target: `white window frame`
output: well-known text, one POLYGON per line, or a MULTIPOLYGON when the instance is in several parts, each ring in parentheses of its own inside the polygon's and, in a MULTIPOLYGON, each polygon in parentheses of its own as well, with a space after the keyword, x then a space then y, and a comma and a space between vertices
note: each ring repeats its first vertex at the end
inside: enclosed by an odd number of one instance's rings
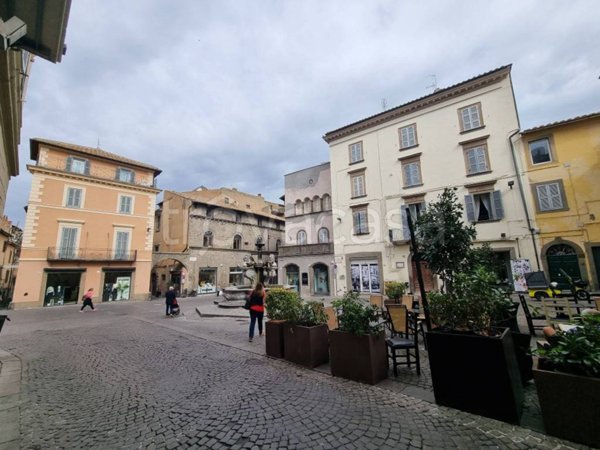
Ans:
POLYGON ((360 162, 364 160, 363 148, 362 141, 358 141, 360 142, 356 142, 349 145, 349 158, 350 164, 352 164, 360 162))
POLYGON ((552 144, 549 137, 543 137, 529 141, 528 142, 528 149, 530 157, 531 164, 537 166, 537 165, 546 164, 553 162, 552 144), (549 160, 540 162, 535 162, 532 150, 532 144, 542 141, 546 141, 547 145, 548 156, 549 160))
POLYGON ((328 228, 324 227, 323 227, 319 229, 318 234, 318 243, 329 243, 330 238, 330 234, 328 228), (326 234, 326 236, 323 235, 326 234))
POLYGON ((113 246, 112 244, 113 251, 113 258, 123 260, 127 259, 131 250, 132 230, 129 228, 113 227, 113 246), (118 237, 119 233, 124 233, 128 235, 127 242, 127 246, 125 250, 125 254, 120 259, 119 257, 117 245, 118 241, 118 237))
POLYGON ((119 167, 118 169, 117 167, 116 177, 117 181, 125 183, 133 183, 135 179, 135 171, 131 169, 127 168, 123 168, 119 167), (125 180, 122 179, 121 176, 122 173, 126 173, 130 174, 129 179, 125 180))
POLYGON ((402 169, 403 183, 404 181, 403 187, 410 187, 422 185, 421 170, 420 163, 420 159, 410 160, 402 163, 402 169))
POLYGON ((412 124, 400 128, 399 131, 400 145, 400 149, 405 149, 414 147, 418 145, 416 126, 416 122, 412 124))
POLYGON ((365 172, 361 172, 359 173, 351 174, 350 180, 351 182, 351 197, 354 198, 366 196, 366 183, 365 172))
POLYGON ((481 107, 481 103, 476 103, 471 105, 466 106, 459 109, 459 116, 461 128, 461 131, 468 131, 478 129, 484 126, 481 107))
POLYGON ((70 171, 71 173, 82 174, 82 175, 86 174, 86 168, 87 160, 82 158, 74 157, 70 156, 71 160, 70 171), (82 166, 82 170, 75 170, 74 164, 76 161, 79 165, 81 162, 82 166))
POLYGON ((117 213, 125 215, 133 215, 135 206, 135 196, 126 194, 119 194, 118 196, 117 209, 117 213), (126 212, 122 211, 122 206, 123 198, 124 198, 127 197, 131 199, 131 208, 130 212, 126 212))
POLYGON ((357 208, 352 210, 353 226, 353 235, 362 235, 369 234, 369 230, 368 209, 367 207, 357 208), (360 219, 364 216, 364 220, 360 219))
POLYGON ((296 239, 297 245, 307 245, 307 234, 305 230, 299 230, 296 236, 296 239))
POLYGON ((83 187, 71 185, 65 185, 64 189, 63 200, 63 206, 74 209, 81 209, 84 207, 85 195, 85 188, 83 187), (75 206, 69 206, 69 190, 79 190, 80 192, 79 205, 75 206))
POLYGON ((82 226, 81 223, 63 222, 59 222, 57 238, 56 243, 57 255, 60 257, 62 245, 62 234, 64 228, 73 228, 77 230, 76 234, 73 258, 65 258, 68 259, 73 259, 77 255, 79 248, 80 243, 81 231, 82 226))
POLYGON ((502 220, 505 216, 502 195, 501 191, 497 190, 496 191, 474 192, 465 196, 465 210, 467 217, 467 221, 473 223, 484 223, 502 220), (485 220, 479 220, 479 206, 475 203, 479 198, 487 195, 487 202, 486 209, 488 210, 489 218, 485 220))

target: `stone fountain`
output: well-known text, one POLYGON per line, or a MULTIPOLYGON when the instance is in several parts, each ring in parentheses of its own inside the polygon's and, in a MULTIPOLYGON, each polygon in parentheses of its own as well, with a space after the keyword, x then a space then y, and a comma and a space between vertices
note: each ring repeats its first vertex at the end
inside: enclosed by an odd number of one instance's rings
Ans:
POLYGON ((256 243, 257 253, 257 261, 249 254, 244 256, 242 266, 244 279, 249 283, 239 286, 229 286, 222 289, 223 299, 214 301, 220 307, 227 308, 242 307, 245 303, 246 297, 253 289, 257 282, 262 282, 266 290, 275 287, 285 287, 292 288, 292 286, 285 286, 270 284, 270 281, 274 279, 277 275, 277 265, 274 254, 269 254, 267 259, 263 259, 263 250, 264 244, 261 237, 258 237, 256 243))

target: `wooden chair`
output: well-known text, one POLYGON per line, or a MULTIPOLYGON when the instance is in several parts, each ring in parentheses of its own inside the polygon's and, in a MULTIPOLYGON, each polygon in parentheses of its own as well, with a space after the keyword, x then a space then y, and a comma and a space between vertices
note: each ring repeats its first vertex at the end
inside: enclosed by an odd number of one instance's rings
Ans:
POLYGON ((530 311, 526 300, 524 294, 519 294, 519 299, 526 318, 527 324, 531 335, 535 336, 535 329, 542 330, 546 325, 546 315, 532 315, 530 311), (544 324, 534 324, 534 321, 544 321, 544 324))
POLYGON ((338 328, 339 327, 335 310, 334 308, 330 306, 331 307, 326 307, 324 308, 324 312, 326 313, 328 321, 327 323, 328 327, 329 330, 333 330, 338 328))
POLYGON ((369 298, 370 305, 371 304, 376 306, 380 309, 383 309, 383 296, 381 295, 371 294, 369 298))
POLYGON ((410 369, 413 362, 416 363, 417 374, 420 375, 420 362, 419 355, 418 336, 416 320, 410 317, 406 306, 399 304, 389 304, 387 307, 392 336, 386 339, 386 344, 388 351, 388 357, 392 359, 394 375, 398 377, 397 368, 398 365, 407 365, 410 369), (404 352, 404 354, 397 354, 397 352, 404 352), (401 361, 397 361, 400 357, 401 361))
POLYGON ((412 311, 414 306, 414 296, 412 295, 403 295, 401 300, 401 304, 405 306, 406 306, 408 311, 412 311))
POLYGON ((549 325, 554 327, 557 323, 571 322, 576 315, 574 313, 568 298, 564 297, 565 298, 546 298, 541 301, 547 323, 549 325))

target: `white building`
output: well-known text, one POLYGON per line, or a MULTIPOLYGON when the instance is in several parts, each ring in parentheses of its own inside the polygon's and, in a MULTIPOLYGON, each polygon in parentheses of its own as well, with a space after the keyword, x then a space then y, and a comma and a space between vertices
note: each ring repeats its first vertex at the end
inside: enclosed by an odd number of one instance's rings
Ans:
MULTIPOLYGON (((464 219, 476 224, 477 242, 490 244, 506 268, 501 278, 510 278, 510 260, 520 258, 535 259, 518 180, 513 147, 511 141, 520 127, 508 65, 367 118, 327 133, 324 137, 330 148, 332 186, 334 251, 337 265, 337 284, 340 289, 354 289, 364 292, 381 292, 385 281, 409 281, 413 290, 417 292, 416 275, 408 242, 405 209, 409 207, 414 217, 429 202, 436 199, 445 187, 455 187, 465 206, 464 219)), ((426 289, 436 288, 436 281, 430 273, 425 273, 426 289)))
POLYGON ((333 258, 330 163, 325 163, 285 175, 285 240, 279 251, 280 283, 295 285, 302 297, 334 295, 335 287, 332 283, 334 269, 333 258))

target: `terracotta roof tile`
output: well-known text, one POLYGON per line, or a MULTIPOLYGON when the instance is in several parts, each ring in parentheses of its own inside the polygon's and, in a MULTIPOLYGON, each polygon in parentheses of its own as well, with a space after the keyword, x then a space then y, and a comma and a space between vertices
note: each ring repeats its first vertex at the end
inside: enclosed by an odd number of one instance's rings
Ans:
POLYGON ((549 128, 562 125, 569 123, 574 122, 585 120, 596 117, 600 117, 600 112, 595 112, 588 114, 579 116, 554 122, 548 124, 542 125, 527 129, 521 132, 521 134, 525 134, 545 129, 545 128, 549 128))

